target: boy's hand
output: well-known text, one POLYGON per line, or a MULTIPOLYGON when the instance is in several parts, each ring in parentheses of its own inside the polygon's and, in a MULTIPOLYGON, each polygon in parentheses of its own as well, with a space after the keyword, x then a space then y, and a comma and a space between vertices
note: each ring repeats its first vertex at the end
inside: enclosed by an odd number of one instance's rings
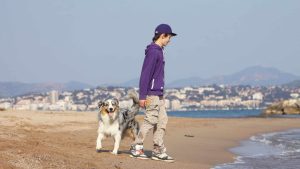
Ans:
POLYGON ((145 108, 146 104, 146 100, 139 100, 139 103, 140 107, 145 108))

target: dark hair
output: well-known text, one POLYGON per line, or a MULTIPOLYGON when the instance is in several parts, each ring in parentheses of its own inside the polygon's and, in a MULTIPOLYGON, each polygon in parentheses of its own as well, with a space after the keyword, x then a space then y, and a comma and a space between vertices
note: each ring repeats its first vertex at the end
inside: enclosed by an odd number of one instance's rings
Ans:
MULTIPOLYGON (((156 42, 162 34, 158 33, 156 33, 152 39, 153 42, 156 42)), ((164 37, 167 37, 169 35, 167 34, 163 34, 164 37)))

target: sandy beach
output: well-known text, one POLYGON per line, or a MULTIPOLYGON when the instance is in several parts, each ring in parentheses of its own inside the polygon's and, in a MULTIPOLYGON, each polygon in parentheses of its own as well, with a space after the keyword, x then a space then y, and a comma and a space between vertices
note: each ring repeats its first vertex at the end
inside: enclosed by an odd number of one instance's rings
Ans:
MULTIPOLYGON (((165 138, 168 153, 176 159, 176 163, 168 163, 150 160, 142 160, 130 158, 128 152, 132 140, 125 138, 120 144, 119 155, 115 156, 110 153, 113 147, 113 138, 108 138, 103 142, 104 150, 100 153, 96 153, 95 148, 95 143, 97 135, 97 112, 49 112, 27 111, 0 111, 0 169, 20 168, 27 169, 57 168, 62 169, 130 169, 138 166, 142 168, 161 169, 172 169, 176 168, 185 169, 204 169, 212 167, 218 164, 234 161, 234 154, 230 153, 228 149, 239 145, 240 141, 247 139, 253 135, 296 128, 300 128, 300 119, 276 118, 249 118, 227 119, 201 119, 179 118, 170 117, 165 138)), ((152 134, 150 134, 145 143, 146 153, 151 153, 152 143, 152 134)), ((141 123, 144 116, 138 116, 137 118, 141 123)))

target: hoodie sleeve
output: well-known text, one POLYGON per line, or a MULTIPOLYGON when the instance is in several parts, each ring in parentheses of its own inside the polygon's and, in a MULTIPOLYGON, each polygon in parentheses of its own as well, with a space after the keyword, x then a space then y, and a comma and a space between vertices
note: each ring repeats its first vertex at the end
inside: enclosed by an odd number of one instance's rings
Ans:
POLYGON ((153 77, 154 71, 157 61, 158 56, 156 51, 154 50, 149 50, 146 55, 144 61, 141 73, 139 87, 139 99, 141 100, 145 100, 147 95, 147 91, 149 87, 149 85, 153 77))

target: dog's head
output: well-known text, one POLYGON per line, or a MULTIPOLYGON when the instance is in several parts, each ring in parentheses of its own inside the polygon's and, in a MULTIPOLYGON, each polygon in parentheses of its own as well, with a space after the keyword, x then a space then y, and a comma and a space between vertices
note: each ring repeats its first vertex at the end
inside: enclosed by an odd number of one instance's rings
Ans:
POLYGON ((101 101, 98 104, 98 106, 100 110, 101 115, 106 116, 104 115, 108 115, 111 120, 117 119, 115 118, 117 117, 119 110, 119 101, 116 99, 109 99, 101 101))

